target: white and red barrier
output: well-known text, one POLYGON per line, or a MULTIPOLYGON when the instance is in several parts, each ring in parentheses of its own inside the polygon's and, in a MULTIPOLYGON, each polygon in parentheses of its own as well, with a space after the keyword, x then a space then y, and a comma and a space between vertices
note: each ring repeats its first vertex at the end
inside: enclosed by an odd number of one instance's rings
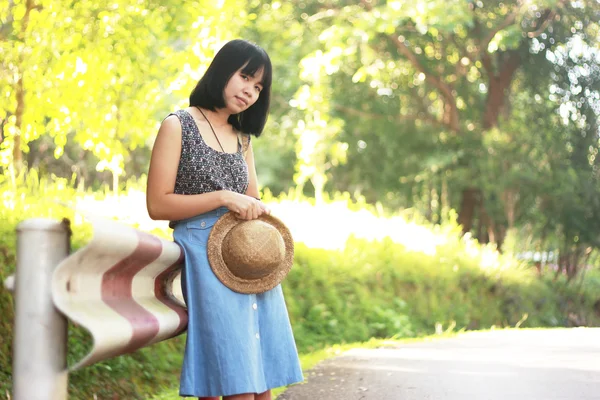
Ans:
POLYGON ((67 220, 62 222, 40 219, 26 220, 17 227, 17 266, 15 276, 4 282, 15 294, 15 323, 13 346, 13 394, 15 400, 64 400, 67 396, 68 372, 108 358, 132 352, 145 346, 179 335, 187 328, 187 314, 181 291, 180 280, 183 252, 177 244, 112 221, 100 220, 93 221, 94 237, 86 246, 69 256, 70 231, 67 220), (70 368, 66 365, 67 318, 89 331, 93 339, 93 346, 89 354, 70 368))
POLYGON ((60 263, 53 275, 52 292, 54 303, 66 317, 88 330, 92 336, 94 343, 92 350, 86 357, 71 368, 73 370, 115 356, 132 352, 145 346, 179 335, 187 327, 187 315, 180 290, 172 291, 172 284, 180 274, 184 254, 177 244, 108 220, 98 220, 93 223, 94 236, 90 243, 60 263))

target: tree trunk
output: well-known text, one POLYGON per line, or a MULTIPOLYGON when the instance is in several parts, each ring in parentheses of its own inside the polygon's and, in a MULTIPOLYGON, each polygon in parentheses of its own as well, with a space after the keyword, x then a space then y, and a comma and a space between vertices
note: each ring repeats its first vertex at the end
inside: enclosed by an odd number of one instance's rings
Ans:
POLYGON ((424 182, 423 188, 424 192, 424 196, 426 200, 426 214, 425 216, 428 222, 433 222, 433 185, 431 180, 426 181, 428 182, 424 182))
POLYGON ((481 191, 477 188, 467 188, 463 190, 461 204, 458 219, 458 223, 462 225, 462 229, 463 235, 471 231, 476 208, 479 203, 479 199, 481 191))
POLYGON ((23 124, 23 117, 25 106, 24 95, 23 78, 21 73, 16 86, 16 100, 17 102, 15 115, 16 119, 15 122, 16 132, 12 138, 13 142, 13 167, 18 171, 20 171, 23 165, 23 159, 21 145, 21 131, 23 124))
POLYGON ((115 170, 111 170, 112 174, 113 182, 112 184, 113 188, 113 195, 116 199, 119 195, 119 172, 115 170))
MULTIPOLYGON (((23 116, 25 109, 25 99, 24 76, 26 69, 24 51, 19 56, 17 69, 19 76, 16 87, 16 99, 17 103, 15 112, 16 122, 15 120, 16 132, 13 138, 13 166, 18 172, 23 166, 23 161, 21 141, 21 136, 23 124, 23 116)), ((26 39, 30 13, 36 6, 33 0, 27 0, 25 13, 22 20, 21 28, 19 34, 19 40, 25 43, 26 39)))
POLYGON ((499 116, 501 114, 505 99, 505 87, 496 77, 492 77, 489 82, 488 94, 486 102, 485 112, 483 118, 483 126, 484 130, 488 130, 498 125, 499 116))
POLYGON ((504 207, 505 213, 507 220, 508 226, 508 230, 514 227, 516 215, 516 207, 518 200, 518 193, 516 189, 506 189, 503 194, 502 199, 504 203, 504 207))
MULTIPOLYGON (((488 74, 488 92, 482 124, 484 132, 494 127, 498 126, 499 118, 503 109, 508 92, 515 73, 521 63, 520 53, 514 50, 497 56, 500 66, 498 74, 494 73, 489 53, 485 55, 484 65, 488 74)), ((481 189, 474 187, 469 187, 463 191, 458 221, 463 227, 463 234, 471 230, 476 207, 481 194, 481 189)), ((506 232, 505 228, 496 223, 496 233, 500 230, 506 232)), ((483 207, 483 199, 481 198, 481 204, 483 207)), ((496 242, 499 238, 496 234, 496 242)))
POLYGON ((479 220, 482 227, 478 239, 480 243, 485 244, 495 241, 495 226, 493 220, 489 216, 487 212, 484 207, 484 201, 482 195, 480 199, 479 216, 479 220))
POLYGON ((448 219, 450 207, 449 195, 447 179, 444 173, 442 174, 441 187, 440 206, 441 212, 440 217, 440 221, 445 221, 448 219))
POLYGON ((483 64, 487 66, 486 70, 488 74, 488 89, 483 120, 483 125, 484 131, 498 126, 499 118, 503 111, 509 90, 515 74, 521 63, 521 57, 518 49, 507 52, 498 54, 497 59, 499 67, 499 72, 494 74, 489 57, 486 63, 483 64))
POLYGON ((1 145, 4 141, 5 140, 4 129, 6 125, 11 114, 9 113, 7 113, 6 118, 2 119, 0 119, 0 143, 1 145))
POLYGON ((315 173, 310 179, 315 191, 315 204, 319 205, 323 204, 323 196, 326 179, 325 175, 321 173, 315 173))

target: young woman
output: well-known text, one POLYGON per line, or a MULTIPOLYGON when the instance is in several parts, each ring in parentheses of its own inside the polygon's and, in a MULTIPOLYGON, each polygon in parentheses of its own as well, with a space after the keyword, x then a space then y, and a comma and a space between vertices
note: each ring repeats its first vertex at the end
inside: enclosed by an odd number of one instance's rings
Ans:
POLYGON ((226 44, 218 53, 190 96, 190 107, 171 114, 162 122, 152 152, 147 185, 147 208, 152 219, 169 220, 174 232, 174 240, 184 249, 185 261, 182 277, 182 287, 189 317, 187 338, 180 384, 180 395, 214 400, 221 396, 226 400, 271 400, 270 389, 302 381, 302 374, 283 296, 280 286, 261 294, 243 294, 232 291, 222 284, 213 273, 208 262, 206 246, 212 225, 227 211, 235 212, 239 218, 250 220, 269 213, 269 209, 260 201, 250 134, 259 137, 263 129, 268 115, 272 74, 271 62, 266 52, 255 44, 242 40, 234 40, 226 44))

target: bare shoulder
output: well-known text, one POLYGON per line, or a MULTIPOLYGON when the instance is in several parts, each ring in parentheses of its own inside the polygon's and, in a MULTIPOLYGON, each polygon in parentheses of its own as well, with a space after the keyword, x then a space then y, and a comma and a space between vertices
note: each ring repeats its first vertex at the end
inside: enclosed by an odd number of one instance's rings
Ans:
POLYGON ((163 131, 177 133, 181 134, 181 124, 178 117, 177 116, 172 114, 167 117, 163 120, 161 124, 160 130, 159 132, 163 131))
POLYGON ((162 154, 165 152, 168 154, 172 154, 176 157, 178 157, 181 150, 182 134, 182 127, 177 115, 168 115, 162 122, 157 135, 156 138, 153 149, 153 153, 158 153, 162 154))

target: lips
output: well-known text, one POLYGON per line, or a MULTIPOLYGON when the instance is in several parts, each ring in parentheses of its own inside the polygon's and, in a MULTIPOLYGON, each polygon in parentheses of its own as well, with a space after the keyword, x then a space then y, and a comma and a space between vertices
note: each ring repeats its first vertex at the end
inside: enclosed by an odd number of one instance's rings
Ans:
POLYGON ((249 105, 248 104, 248 102, 244 99, 240 97, 236 96, 235 97, 236 99, 245 106, 249 105))

